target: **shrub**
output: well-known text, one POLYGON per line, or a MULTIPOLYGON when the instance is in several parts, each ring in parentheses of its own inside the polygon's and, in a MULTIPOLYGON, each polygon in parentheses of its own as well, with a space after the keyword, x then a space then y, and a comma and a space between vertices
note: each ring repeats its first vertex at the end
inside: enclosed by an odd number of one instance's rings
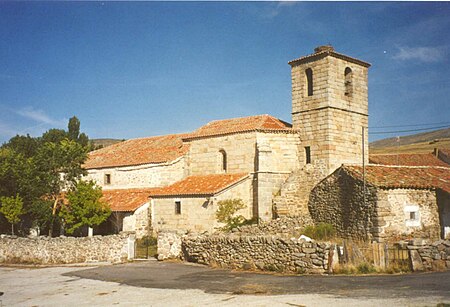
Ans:
POLYGON ((366 262, 363 262, 358 265, 356 269, 357 269, 358 273, 362 274, 366 274, 373 273, 377 271, 375 267, 373 265, 366 262))
POLYGON ((303 234, 307 236, 316 240, 329 240, 335 237, 336 233, 336 232, 333 225, 328 223, 322 223, 322 222, 318 224, 313 226, 306 226, 303 230, 303 234))
POLYGON ((238 211, 245 208, 246 206, 241 199, 229 199, 223 200, 218 202, 218 209, 216 213, 216 217, 218 221, 226 224, 226 228, 230 230, 239 226, 243 225, 247 220, 241 215, 235 215, 238 211))

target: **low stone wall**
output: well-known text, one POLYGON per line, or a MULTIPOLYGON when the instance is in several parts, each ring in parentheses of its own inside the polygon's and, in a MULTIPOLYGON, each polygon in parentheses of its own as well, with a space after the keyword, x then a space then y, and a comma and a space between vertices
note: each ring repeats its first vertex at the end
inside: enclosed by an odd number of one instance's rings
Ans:
POLYGON ((180 257, 181 253, 181 244, 182 246, 181 234, 174 232, 159 232, 157 239, 157 248, 158 260, 175 259, 180 257))
POLYGON ((425 240, 416 239, 408 242, 407 248, 409 249, 412 266, 412 271, 422 271, 426 270, 433 271, 450 270, 450 240, 442 240, 431 243, 425 240))
MULTIPOLYGON (((284 216, 267 222, 262 221, 258 224, 255 224, 242 226, 232 229, 232 233, 237 235, 258 236, 263 236, 272 235, 282 237, 284 238, 299 237, 302 233, 303 228, 309 225, 313 225, 312 219, 308 216, 289 217, 284 216)), ((223 234, 230 233, 224 231, 223 234)))
POLYGON ((255 269, 265 271, 270 271, 292 273, 314 273, 319 274, 328 272, 332 264, 334 245, 327 243, 306 242, 302 240, 294 239, 286 239, 278 237, 266 236, 224 236, 196 237, 196 238, 185 236, 182 242, 182 257, 187 261, 219 267, 250 270, 255 269))
POLYGON ((8 236, 4 235, 0 236, 0 263, 44 264, 64 264, 94 262, 106 262, 117 263, 126 261, 134 258, 134 235, 126 234, 121 234, 117 235, 84 237, 61 237, 51 238, 43 236, 32 238, 27 238, 8 236))

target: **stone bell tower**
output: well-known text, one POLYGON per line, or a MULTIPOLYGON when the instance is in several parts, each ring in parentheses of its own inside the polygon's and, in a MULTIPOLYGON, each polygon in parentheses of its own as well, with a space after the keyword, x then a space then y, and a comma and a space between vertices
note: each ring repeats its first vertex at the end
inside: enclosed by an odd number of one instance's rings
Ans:
POLYGON ((333 46, 321 46, 314 49, 314 53, 289 62, 291 66, 292 88, 292 117, 293 127, 300 130, 301 140, 304 152, 304 163, 319 166, 329 174, 342 164, 362 164, 363 154, 362 146, 364 133, 364 157, 366 164, 368 160, 368 141, 367 137, 368 117, 368 73, 369 63, 335 52, 333 46))

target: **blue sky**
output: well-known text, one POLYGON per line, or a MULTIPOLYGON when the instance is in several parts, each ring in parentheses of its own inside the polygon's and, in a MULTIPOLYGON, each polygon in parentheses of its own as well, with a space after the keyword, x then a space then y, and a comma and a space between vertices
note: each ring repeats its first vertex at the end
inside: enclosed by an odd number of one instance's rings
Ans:
MULTIPOLYGON (((131 138, 191 131, 212 120, 260 114, 269 114, 291 122, 291 86, 289 61, 312 52, 315 46, 331 43, 338 52, 370 62, 369 81, 369 110, 371 127, 415 125, 441 123, 424 127, 450 125, 450 2, 142 2, 1 2, 0 7, 0 143, 17 134, 39 135, 50 128, 65 128, 70 117, 75 115, 81 120, 81 129, 92 138, 131 138)), ((415 129, 421 126, 371 129, 373 131, 415 129)), ((372 135, 372 140, 397 134, 372 135)))

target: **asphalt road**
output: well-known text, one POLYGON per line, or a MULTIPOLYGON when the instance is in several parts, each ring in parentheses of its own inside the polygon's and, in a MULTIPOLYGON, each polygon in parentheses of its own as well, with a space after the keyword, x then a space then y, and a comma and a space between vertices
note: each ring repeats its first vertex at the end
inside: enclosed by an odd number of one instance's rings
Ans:
POLYGON ((440 297, 450 305, 450 271, 444 272, 404 274, 397 275, 343 276, 284 276, 272 274, 264 274, 213 269, 204 266, 169 262, 146 261, 110 266, 105 266, 69 272, 62 275, 102 281, 115 282, 129 286, 160 289, 195 290, 201 290, 207 293, 222 294, 249 294, 272 295, 297 294, 323 294, 353 298, 391 298, 440 297))

